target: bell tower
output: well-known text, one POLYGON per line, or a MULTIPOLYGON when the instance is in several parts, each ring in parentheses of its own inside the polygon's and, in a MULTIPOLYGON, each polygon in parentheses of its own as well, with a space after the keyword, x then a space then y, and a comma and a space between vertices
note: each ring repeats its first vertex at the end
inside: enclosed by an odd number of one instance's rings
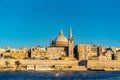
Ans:
POLYGON ((74 57, 74 41, 72 33, 72 28, 70 26, 70 33, 68 39, 68 57, 74 57))

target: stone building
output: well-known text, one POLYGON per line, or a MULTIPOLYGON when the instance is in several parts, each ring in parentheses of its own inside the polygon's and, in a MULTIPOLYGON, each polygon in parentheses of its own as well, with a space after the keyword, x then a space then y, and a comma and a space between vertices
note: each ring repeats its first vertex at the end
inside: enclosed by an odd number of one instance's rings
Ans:
POLYGON ((66 56, 66 51, 65 53, 64 47, 48 47, 47 49, 48 59, 55 60, 59 60, 61 57, 66 56))
POLYGON ((24 48, 17 49, 11 48, 8 46, 4 49, 1 48, 0 51, 0 58, 4 57, 5 58, 22 59, 30 58, 33 59, 38 59, 43 60, 47 59, 54 60, 64 59, 64 60, 68 59, 66 60, 72 59, 73 61, 76 57, 79 60, 102 60, 109 59, 107 60, 113 59, 113 54, 116 60, 119 60, 119 54, 118 55, 120 48, 111 48, 111 51, 110 51, 106 49, 110 49, 109 48, 105 46, 106 47, 102 46, 104 47, 97 45, 80 44, 77 44, 74 48, 74 41, 72 33, 72 29, 70 27, 70 32, 68 38, 64 36, 64 34, 62 30, 60 30, 60 32, 58 36, 57 36, 55 40, 50 40, 50 45, 49 47, 45 47, 37 46, 33 47, 32 49, 24 48), (112 59, 111 57, 112 55, 112 59), (118 57, 116 57, 117 55, 118 57))
POLYGON ((114 60, 120 60, 120 51, 119 50, 115 52, 117 53, 115 54, 114 55, 114 60))
POLYGON ((0 56, 4 58, 5 59, 24 59, 28 58, 28 53, 30 49, 28 48, 24 48, 26 47, 18 49, 12 48, 11 49, 8 45, 5 49, 0 49, 0 53, 1 55, 0 56))
POLYGON ((46 48, 38 46, 36 46, 32 48, 31 51, 31 58, 34 59, 42 59, 40 60, 45 59, 47 58, 47 52, 46 48))
POLYGON ((109 48, 106 46, 102 46, 102 53, 107 52, 105 51, 109 48))
POLYGON ((89 45, 83 44, 79 44, 75 47, 76 57, 80 60, 87 60, 88 58, 88 52, 91 51, 91 46, 89 45))
POLYGON ((10 52, 10 56, 11 58, 20 59, 27 59, 28 57, 28 53, 30 49, 28 48, 22 47, 24 48, 17 49, 19 50, 15 49, 11 49, 10 52))
MULTIPOLYGON (((60 30, 60 33, 59 36, 55 40, 50 40, 50 44, 52 45, 48 48, 49 51, 47 51, 52 53, 55 52, 57 55, 58 53, 56 53, 55 51, 62 52, 59 54, 59 57, 62 57, 63 54, 64 54, 64 56, 66 56, 66 57, 71 57, 71 58, 74 58, 74 39, 73 40, 72 29, 70 28, 70 33, 68 39, 64 35, 62 30, 60 30), (52 51, 54 51, 52 52, 52 51), (51 48, 50 47, 51 47, 51 48), (51 51, 50 51, 51 50, 51 51)), ((48 53, 49 55, 52 55, 52 54, 48 53)), ((53 55, 54 55, 54 54, 53 55)))
POLYGON ((98 58, 98 57, 101 53, 101 47, 97 45, 93 45, 83 44, 78 44, 75 48, 76 58, 77 56, 78 60, 93 60, 98 58))
POLYGON ((107 51, 103 53, 99 56, 99 60, 113 60, 113 52, 111 50, 107 50, 107 51))
POLYGON ((70 27, 70 33, 68 39, 65 37, 62 30, 60 30, 59 36, 56 36, 58 37, 54 40, 50 40, 50 46, 45 48, 44 49, 38 46, 37 47, 33 47, 31 50, 31 56, 29 56, 33 59, 48 59, 55 60, 62 59, 62 57, 68 57, 72 59, 73 57, 74 59, 74 41, 72 33, 72 29, 70 27))

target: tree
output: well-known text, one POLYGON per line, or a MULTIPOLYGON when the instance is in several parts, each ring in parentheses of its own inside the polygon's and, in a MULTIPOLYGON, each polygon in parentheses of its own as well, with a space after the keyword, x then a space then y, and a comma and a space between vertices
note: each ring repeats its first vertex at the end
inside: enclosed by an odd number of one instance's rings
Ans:
POLYGON ((7 69, 10 63, 9 61, 5 61, 5 65, 7 66, 7 69))
POLYGON ((21 61, 15 61, 16 69, 18 69, 21 63, 19 62, 21 61))

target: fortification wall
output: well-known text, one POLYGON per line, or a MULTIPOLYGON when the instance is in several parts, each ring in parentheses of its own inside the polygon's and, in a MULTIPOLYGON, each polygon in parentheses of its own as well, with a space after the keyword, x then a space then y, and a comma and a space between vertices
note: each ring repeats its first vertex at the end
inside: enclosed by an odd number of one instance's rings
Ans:
POLYGON ((87 68, 120 68, 120 60, 88 60, 87 64, 87 68))
POLYGON ((9 59, 11 60, 7 59, 9 60, 0 60, 0 65, 5 65, 5 61, 9 61, 10 63, 10 65, 15 65, 15 61, 21 61, 19 62, 23 65, 72 65, 77 66, 78 65, 78 61, 77 60, 71 61, 73 60, 13 60, 9 59))

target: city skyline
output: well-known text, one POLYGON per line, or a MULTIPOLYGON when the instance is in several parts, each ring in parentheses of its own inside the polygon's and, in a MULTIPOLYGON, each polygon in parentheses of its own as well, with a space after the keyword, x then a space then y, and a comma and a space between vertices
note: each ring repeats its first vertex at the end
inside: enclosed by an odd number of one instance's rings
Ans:
POLYGON ((24 0, 19 1, 13 0, 10 1, 8 0, 4 1, 0 1, 0 25, 1 29, 0 36, 0 47, 4 47, 8 45, 11 47, 19 48, 22 47, 30 47, 38 45, 45 46, 49 46, 50 44, 49 43, 51 38, 54 39, 59 35, 59 30, 62 29, 64 33, 64 34, 67 38, 69 34, 69 30, 70 26, 72 27, 73 31, 73 36, 75 40, 75 45, 79 43, 84 44, 99 44, 103 46, 111 46, 119 47, 120 45, 120 36, 119 38, 120 31, 119 33, 120 25, 120 7, 119 9, 120 5, 119 6, 120 1, 116 0, 116 1, 109 0, 104 1, 104 0, 99 1, 91 0, 93 1, 85 0, 87 1, 71 0, 67 1, 69 0, 64 1, 64 0, 59 1, 53 0, 54 1, 42 0, 38 0, 34 1, 32 0, 28 0, 24 1, 24 0))

